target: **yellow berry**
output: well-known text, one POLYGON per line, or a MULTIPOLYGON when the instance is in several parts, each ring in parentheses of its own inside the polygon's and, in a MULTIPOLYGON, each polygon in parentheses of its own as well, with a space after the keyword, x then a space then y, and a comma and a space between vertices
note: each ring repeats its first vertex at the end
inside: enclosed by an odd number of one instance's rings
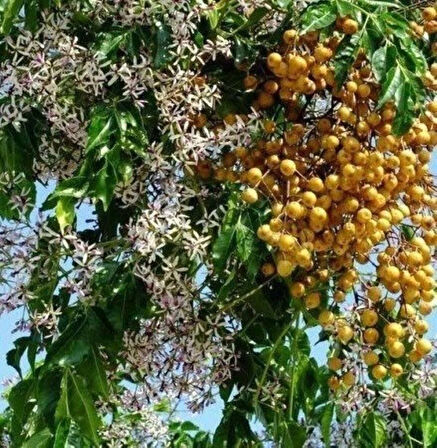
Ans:
POLYGON ((241 196, 243 201, 250 204, 254 204, 258 199, 258 194, 256 190, 252 188, 248 188, 242 192, 241 196))
POLYGON ((379 364, 377 365, 375 365, 372 369, 372 374, 375 379, 379 380, 384 378, 387 374, 387 370, 383 365, 379 364))

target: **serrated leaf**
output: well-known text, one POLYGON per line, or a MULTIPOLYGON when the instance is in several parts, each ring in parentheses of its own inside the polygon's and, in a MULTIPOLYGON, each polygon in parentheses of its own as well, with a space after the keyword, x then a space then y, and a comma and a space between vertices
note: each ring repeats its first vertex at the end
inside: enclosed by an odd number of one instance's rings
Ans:
POLYGON ((36 403, 30 399, 34 394, 35 385, 32 379, 28 378, 21 381, 14 385, 9 392, 7 397, 9 405, 14 412, 14 416, 17 420, 21 426, 24 426, 28 418, 30 412, 36 403))
POLYGON ((361 36, 357 33, 351 36, 345 36, 342 40, 338 47, 334 61, 335 79, 337 87, 339 88, 343 85, 347 78, 350 69, 355 60, 360 46, 361 36))
POLYGON ((96 52, 104 57, 108 57, 111 53, 116 52, 119 48, 126 40, 128 32, 123 32, 121 33, 118 32, 114 33, 106 33, 102 35, 101 40, 99 37, 99 43, 96 52))
POLYGON ((419 49, 411 38, 404 39, 399 39, 397 42, 397 49, 399 56, 403 62, 406 68, 414 74, 421 76, 424 74, 427 68, 427 62, 425 57, 420 49, 419 49))
POLYGON ((302 448, 305 442, 306 438, 306 432, 304 427, 294 421, 285 422, 284 429, 284 437, 285 435, 284 442, 289 445, 283 446, 289 448, 302 448))
POLYGON ((332 2, 327 1, 325 2, 319 2, 313 5, 308 6, 301 16, 301 23, 302 33, 314 30, 318 30, 326 27, 336 21, 337 15, 337 10, 335 4, 332 2))
POLYGON ((390 68, 394 66, 396 62, 396 49, 392 46, 383 46, 374 52, 371 59, 372 70, 378 82, 382 82, 390 68))
POLYGON ((421 427, 423 438, 423 448, 431 448, 436 446, 437 440, 437 428, 436 423, 437 417, 436 412, 428 407, 422 407, 420 411, 420 415, 421 427))
POLYGON ((254 311, 262 316, 272 319, 278 319, 278 317, 269 301, 267 296, 260 290, 259 290, 247 297, 246 301, 251 307, 254 311))
POLYGON ((235 267, 231 272, 227 278, 225 282, 221 287, 218 293, 217 297, 219 300, 223 300, 227 298, 230 292, 235 287, 236 283, 235 276, 236 276, 236 272, 235 267))
POLYGON ((397 113, 394 121, 393 122, 393 133, 398 136, 405 134, 410 128, 415 118, 414 108, 414 104, 412 96, 412 87, 410 83, 404 82, 400 87, 397 93, 396 98, 396 103, 397 109, 400 113, 397 113))
POLYGON ((71 365, 80 362, 86 355, 90 353, 92 341, 87 341, 84 334, 87 323, 86 319, 79 317, 67 326, 61 334, 50 347, 45 360, 45 364, 47 367, 54 364, 58 364, 62 366, 71 365))
POLYGON ((255 235, 253 231, 239 221, 235 227, 236 233, 237 253, 240 259, 243 263, 248 260, 254 248, 255 240, 255 235))
POLYGON ((378 108, 382 107, 386 103, 395 99, 396 95, 404 81, 404 77, 400 68, 397 64, 389 70, 385 79, 382 85, 381 91, 378 103, 378 108))

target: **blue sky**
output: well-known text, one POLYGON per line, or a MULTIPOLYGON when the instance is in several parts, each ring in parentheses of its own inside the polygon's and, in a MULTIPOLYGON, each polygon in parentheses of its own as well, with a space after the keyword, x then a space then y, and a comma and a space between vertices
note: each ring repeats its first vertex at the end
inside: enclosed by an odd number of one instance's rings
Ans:
MULTIPOLYGON (((13 341, 20 336, 16 333, 12 333, 16 323, 21 317, 21 310, 16 311, 0 317, 0 328, 2 336, 0 344, 0 381, 13 377, 16 373, 14 369, 6 364, 6 354, 13 346, 13 341)), ((182 406, 178 413, 179 418, 192 420, 203 429, 213 431, 220 421, 222 412, 222 406, 219 398, 217 403, 211 406, 203 413, 199 415, 193 415, 182 406)), ((312 346, 312 354, 319 363, 324 363, 326 358, 326 351, 327 343, 312 346)), ((430 326, 429 337, 433 338, 437 337, 437 308, 429 319, 430 326)), ((83 229, 86 225, 85 221, 90 217, 90 210, 85 208, 78 214, 78 226, 83 229)), ((44 199, 53 187, 53 183, 46 188, 42 187, 38 188, 37 205, 41 204, 44 199)), ((310 340, 314 343, 317 340, 319 329, 315 328, 309 331, 310 340)), ((437 174, 437 158, 434 157, 430 167, 433 174, 437 174)), ((4 400, 0 400, 0 410, 4 408, 5 404, 4 400)))

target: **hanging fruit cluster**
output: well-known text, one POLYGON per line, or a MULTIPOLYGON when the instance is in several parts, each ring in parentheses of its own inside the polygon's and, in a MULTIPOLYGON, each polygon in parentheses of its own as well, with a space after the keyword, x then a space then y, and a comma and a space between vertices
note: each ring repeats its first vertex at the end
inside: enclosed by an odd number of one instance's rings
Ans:
MULTIPOLYGON (((344 347, 353 342, 361 345, 362 365, 368 365, 373 379, 383 379, 389 371, 394 378, 403 374, 406 365, 418 362, 431 351, 431 343, 423 337, 429 327, 422 316, 432 312, 435 284, 432 263, 433 248, 437 243, 436 221, 437 199, 433 179, 428 166, 433 146, 437 145, 437 101, 430 101, 405 135, 397 135, 395 121, 399 113, 386 95, 381 97, 381 89, 363 52, 359 54, 344 85, 337 86, 332 61, 341 39, 333 37, 320 41, 317 31, 301 35, 296 30, 286 30, 280 51, 268 54, 267 63, 271 76, 262 80, 250 74, 244 80, 245 89, 256 90, 255 109, 272 109, 279 104, 285 112, 263 122, 264 137, 253 147, 240 147, 224 155, 221 164, 215 167, 215 179, 243 183, 242 200, 250 205, 264 199, 270 202, 270 220, 258 228, 257 236, 270 247, 274 263, 266 263, 261 270, 266 276, 276 273, 287 280, 292 297, 317 314, 320 325, 333 336, 336 355, 341 354, 344 347), (338 304, 346 300, 348 293, 354 298, 354 312, 341 317, 338 304), (356 264, 374 267, 374 273, 360 274, 356 264), (332 296, 328 302, 323 298, 327 284, 332 296)), ((340 355, 329 358, 329 367, 337 373, 329 380, 332 390, 355 383, 355 372, 346 370, 340 355)), ((358 23, 350 17, 337 19, 336 27, 348 36, 358 32, 358 23)), ((437 63, 432 65, 424 82, 430 92, 437 86, 428 80, 437 75, 437 63)), ((424 12, 427 27, 434 30, 435 13, 424 12)))

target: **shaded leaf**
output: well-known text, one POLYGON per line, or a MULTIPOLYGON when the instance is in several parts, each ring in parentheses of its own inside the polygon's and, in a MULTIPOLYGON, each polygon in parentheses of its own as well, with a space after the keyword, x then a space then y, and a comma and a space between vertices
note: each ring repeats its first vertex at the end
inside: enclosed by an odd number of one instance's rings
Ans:
POLYGON ((335 3, 328 1, 324 2, 318 2, 306 8, 301 17, 301 26, 303 29, 303 33, 314 30, 318 30, 328 26, 336 20, 337 16, 337 12, 335 3))
POLYGON ((402 72, 399 66, 397 64, 389 70, 381 88, 381 91, 378 103, 378 107, 382 107, 386 103, 393 100, 395 97, 404 80, 402 72))
POLYGON ((113 117, 108 111, 106 107, 97 107, 93 111, 89 127, 88 128, 88 135, 86 148, 88 152, 97 147, 107 144, 110 136, 114 132, 113 125, 113 117))
POLYGON ((92 341, 88 340, 84 336, 87 321, 83 317, 79 317, 71 323, 67 327, 50 347, 45 360, 46 367, 56 363, 60 365, 71 365, 80 362, 90 351, 92 341))
POLYGON ((255 239, 256 237, 253 231, 239 221, 235 227, 236 234, 237 252, 240 259, 243 262, 247 261, 253 251, 256 240, 255 239))
POLYGON ((249 29, 254 26, 258 24, 270 10, 271 9, 269 9, 265 7, 257 7, 250 15, 244 24, 238 28, 238 31, 249 29))
POLYGON ((43 429, 43 430, 36 433, 23 443, 22 448, 45 448, 49 446, 49 442, 50 442, 52 438, 52 434, 48 428, 43 429))
POLYGON ((351 36, 345 36, 342 40, 337 49, 334 61, 335 79, 337 87, 339 88, 343 85, 347 78, 350 68, 355 60, 360 46, 360 42, 361 38, 359 32, 351 36))
POLYGON ((101 357, 99 353, 95 347, 92 347, 89 355, 81 365, 78 369, 82 376, 86 379, 92 390, 97 395, 107 398, 109 393, 109 389, 108 382, 104 366, 102 362, 101 357))
POLYGON ((218 236, 214 243, 212 250, 213 261, 215 266, 219 272, 224 270, 226 266, 228 260, 230 256, 234 249, 235 235, 235 227, 229 227, 221 231, 218 236))
POLYGON ((321 430, 323 439, 327 448, 330 448, 331 425, 334 414, 334 403, 330 403, 326 405, 321 418, 321 430))
POLYGON ((154 59, 154 64, 156 68, 161 68, 167 64, 170 58, 170 53, 169 48, 173 41, 170 28, 166 24, 159 23, 156 32, 156 47, 154 59))
POLYGON ((409 129, 413 123, 415 116, 414 104, 412 96, 412 87, 410 83, 406 82, 400 86, 398 93, 396 103, 398 112, 393 123, 393 133, 399 136, 405 134, 409 129))
POLYGON ((390 68, 395 64, 396 58, 396 49, 392 46, 383 46, 374 52, 371 59, 372 69, 375 76, 378 82, 382 82, 390 68))
POLYGON ((103 207, 105 211, 107 210, 114 194, 115 187, 117 182, 117 175, 112 162, 106 161, 102 169, 97 173, 93 186, 94 194, 96 198, 101 200, 103 207))
POLYGON ((386 439, 386 423, 384 419, 379 413, 371 412, 364 418, 362 422, 359 426, 359 434, 360 440, 368 446, 374 448, 380 448, 384 446, 386 439))
POLYGON ((62 383, 62 394, 58 405, 57 414, 57 419, 69 418, 73 419, 77 424, 84 435, 90 439, 94 444, 99 445, 99 441, 98 430, 101 425, 101 422, 98 416, 92 399, 86 386, 85 380, 78 375, 74 374, 71 370, 66 369, 62 383))

